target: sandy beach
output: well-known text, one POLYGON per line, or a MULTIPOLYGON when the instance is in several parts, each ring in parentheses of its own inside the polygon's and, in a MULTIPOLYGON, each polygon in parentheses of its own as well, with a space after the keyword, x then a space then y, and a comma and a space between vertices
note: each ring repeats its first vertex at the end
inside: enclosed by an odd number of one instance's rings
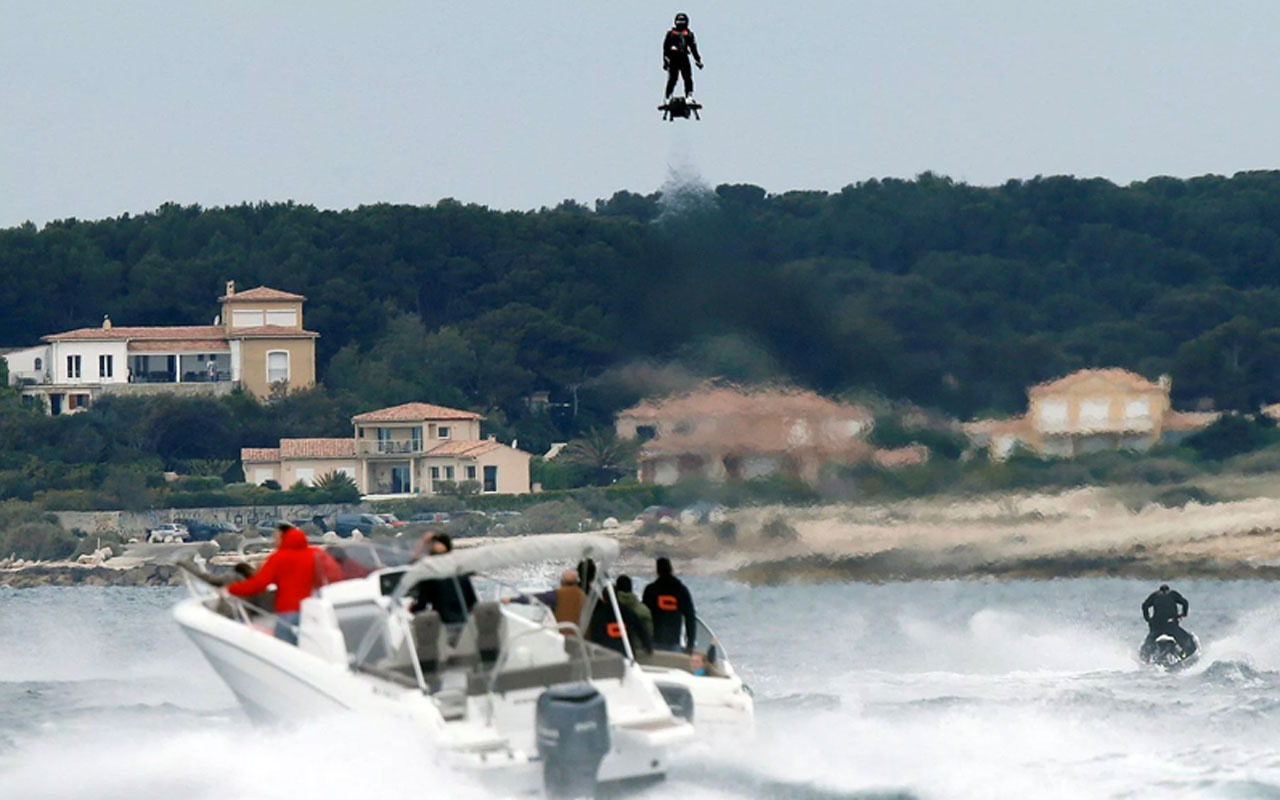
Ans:
POLYGON ((1059 494, 1013 494, 987 498, 915 501, 875 506, 770 507, 729 512, 728 518, 737 533, 732 540, 711 526, 685 526, 680 532, 626 537, 627 560, 664 553, 685 560, 689 571, 726 573, 750 582, 837 580, 885 581, 951 578, 1052 578, 1108 575, 1143 578, 1211 577, 1261 579, 1280 579, 1280 497, 1269 496, 1275 490, 1269 482, 1253 487, 1266 493, 1212 504, 1167 508, 1149 502, 1135 508, 1133 499, 1111 489, 1081 489, 1059 494))

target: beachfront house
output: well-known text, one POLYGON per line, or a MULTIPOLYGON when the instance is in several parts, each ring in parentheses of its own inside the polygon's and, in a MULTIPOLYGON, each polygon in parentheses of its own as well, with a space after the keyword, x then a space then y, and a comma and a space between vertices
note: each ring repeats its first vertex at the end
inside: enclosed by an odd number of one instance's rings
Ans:
POLYGON ((479 414, 425 403, 409 403, 353 416, 354 437, 349 439, 284 439, 274 448, 243 448, 240 454, 246 480, 258 484, 272 479, 285 488, 299 481, 309 485, 326 473, 339 471, 352 477, 362 495, 397 496, 457 491, 464 482, 478 493, 523 494, 530 492, 530 454, 481 434, 479 414))
POLYGON ((824 465, 857 463, 873 458, 874 449, 864 440, 874 424, 873 414, 862 406, 838 403, 807 391, 774 388, 757 390, 711 387, 666 399, 646 401, 618 414, 614 428, 619 439, 642 441, 638 457, 638 479, 643 483, 670 485, 684 478, 700 478, 714 481, 743 480, 779 474, 813 482, 824 465))
POLYGON ((221 312, 210 325, 184 326, 117 326, 105 315, 101 325, 42 336, 42 344, 5 352, 10 384, 18 388, 24 398, 40 404, 50 415, 73 413, 89 408, 97 398, 109 394, 224 394, 239 386, 261 398, 278 391, 310 387, 315 383, 315 341, 319 334, 304 329, 302 316, 303 296, 264 287, 238 293, 232 280, 220 300, 221 312))
POLYGON ((1084 370, 1028 388, 1028 410, 1023 416, 1007 419, 984 419, 966 423, 964 429, 973 446, 986 449, 992 459, 1004 460, 1019 448, 1046 457, 1071 457, 1108 450, 1128 450, 1145 452, 1158 443, 1175 442, 1211 424, 1219 417, 1217 413, 1174 412, 1170 402, 1171 381, 1165 376, 1154 382, 1125 369, 1105 368, 1084 370))

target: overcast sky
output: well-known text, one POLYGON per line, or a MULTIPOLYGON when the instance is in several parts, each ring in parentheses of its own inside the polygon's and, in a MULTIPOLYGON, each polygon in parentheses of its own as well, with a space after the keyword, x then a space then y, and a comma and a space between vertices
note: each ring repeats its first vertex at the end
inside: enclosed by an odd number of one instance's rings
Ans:
POLYGON ((660 188, 672 170, 696 172, 706 183, 754 183, 772 191, 838 188, 873 177, 911 177, 927 169, 981 186, 1043 174, 1101 176, 1123 183, 1156 175, 1186 176, 1275 168, 1280 144, 1280 0, 791 0, 700 0, 677 6, 624 0, 458 0, 260 2, 0 0, 0 227, 68 217, 95 219, 151 210, 167 201, 208 206, 287 200, 338 210, 376 202, 431 204, 448 197, 502 209, 537 209, 570 198, 589 203, 622 189, 645 194, 660 188), (703 121, 661 122, 661 39, 676 10, 688 12, 707 68, 695 74, 703 121))

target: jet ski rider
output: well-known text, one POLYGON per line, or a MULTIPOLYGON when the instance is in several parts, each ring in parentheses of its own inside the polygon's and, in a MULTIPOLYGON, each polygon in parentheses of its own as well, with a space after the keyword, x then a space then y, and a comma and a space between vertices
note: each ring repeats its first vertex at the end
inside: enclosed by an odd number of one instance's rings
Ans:
POLYGON ((1157 638, 1166 634, 1173 638, 1186 656, 1192 655, 1196 648, 1194 637, 1178 625, 1178 620, 1189 613, 1189 603, 1179 592, 1171 590, 1168 584, 1161 584, 1158 589, 1146 598, 1142 605, 1143 615, 1149 626, 1149 633, 1141 648, 1141 653, 1145 656, 1153 650, 1157 638))

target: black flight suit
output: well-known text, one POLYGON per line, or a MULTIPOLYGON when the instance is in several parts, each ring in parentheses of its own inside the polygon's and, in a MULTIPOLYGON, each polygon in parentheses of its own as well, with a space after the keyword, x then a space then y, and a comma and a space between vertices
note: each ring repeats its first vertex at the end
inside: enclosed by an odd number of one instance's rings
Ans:
POLYGON ((682 77, 686 96, 693 94, 693 84, 690 54, 700 66, 701 62, 693 32, 687 28, 679 29, 674 27, 665 35, 663 47, 663 63, 668 75, 665 96, 669 98, 672 94, 678 77, 682 77))

